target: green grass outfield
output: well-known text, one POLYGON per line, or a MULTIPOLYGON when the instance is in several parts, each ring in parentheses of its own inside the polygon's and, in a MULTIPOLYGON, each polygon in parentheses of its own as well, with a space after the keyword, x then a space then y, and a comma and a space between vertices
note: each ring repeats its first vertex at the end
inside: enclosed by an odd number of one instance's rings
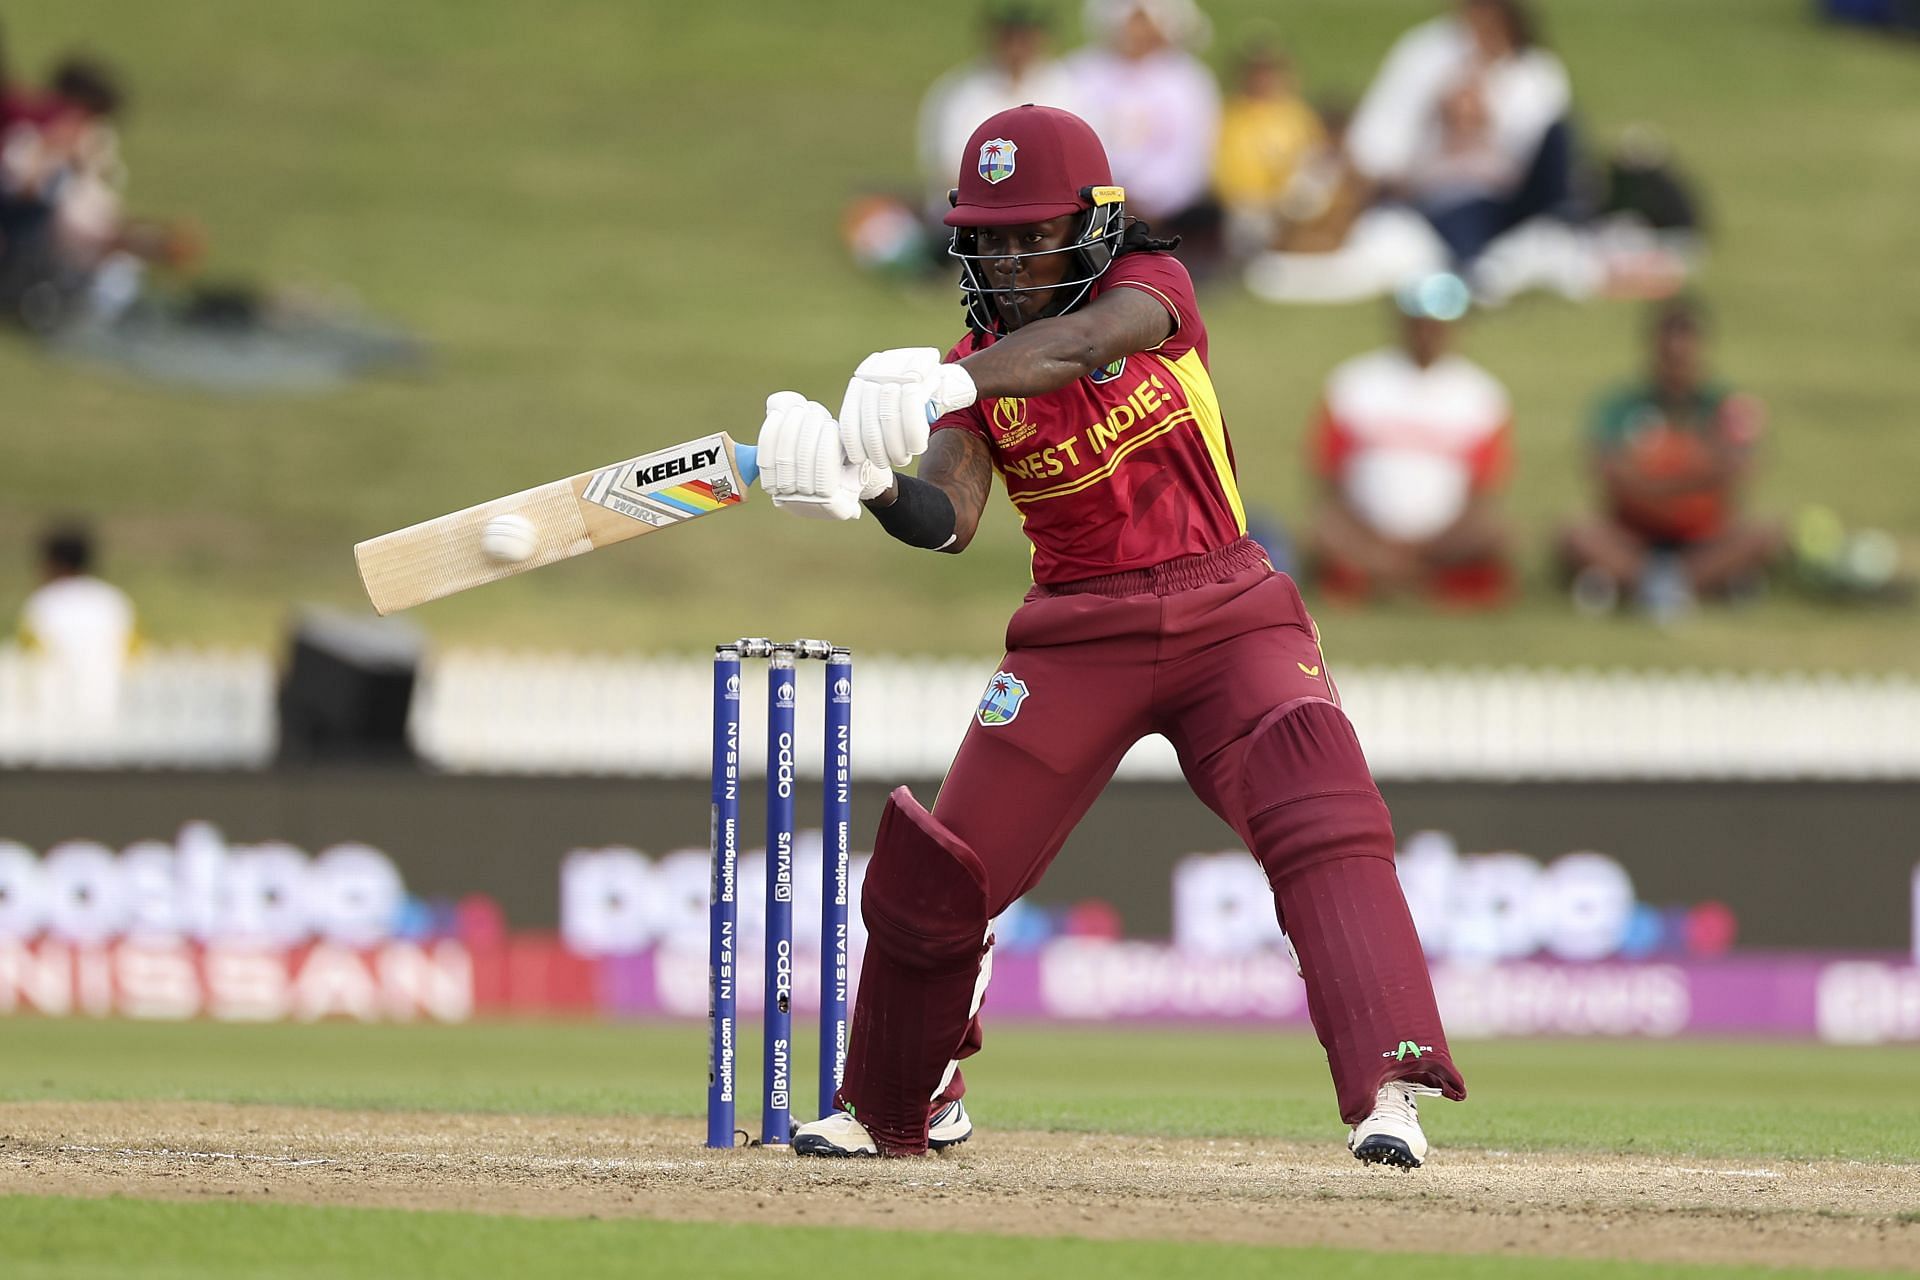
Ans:
MULTIPOLYGON (((697 1024, 488 1023, 456 1026, 256 1026, 24 1019, 1 1022, 0 1101, 134 1099, 272 1103, 343 1108, 696 1116, 704 1110, 705 1027, 697 1024)), ((1514 1150, 1574 1149, 1759 1158, 1920 1161, 1920 1104, 1909 1099, 1920 1056, 1913 1051, 1748 1042, 1466 1041, 1457 1051, 1473 1095, 1468 1105, 1430 1105, 1422 1119, 1435 1144, 1514 1150)), ((1113 1031, 1000 1026, 992 1027, 987 1049, 968 1069, 971 1111, 984 1128, 1114 1132, 1177 1137, 1232 1136, 1340 1142, 1322 1050, 1310 1036, 1180 1030, 1113 1031)), ((757 1115, 758 1036, 742 1034, 740 1116, 757 1115)), ((812 1037, 800 1036, 795 1099, 811 1098, 812 1037)))
MULTIPOLYGON (((0 1235, 11 1277, 242 1277, 543 1275, 758 1276, 782 1273, 802 1257, 832 1258, 836 1272, 877 1275, 908 1251, 915 1275, 1108 1276, 1309 1275, 1319 1277, 1673 1277, 1691 1280, 1812 1274, 1771 1269, 1233 1246, 630 1221, 563 1220, 272 1205, 0 1197, 0 1235)), ((179 1099, 401 1109, 697 1115, 704 1029, 684 1024, 610 1026, 536 1023, 433 1027, 179 1025, 14 1018, 1 1023, 0 1100, 179 1099)), ((1764 1043, 1468 1042, 1459 1053, 1475 1093, 1468 1106, 1429 1106, 1426 1126, 1438 1145, 1688 1153, 1704 1156, 1913 1160, 1920 1151, 1920 1106, 1887 1103, 1911 1092, 1914 1053, 1764 1043)), ((1181 1031, 1069 1031, 999 1027, 971 1075, 977 1120, 985 1127, 1088 1129, 1155 1135, 1230 1135, 1339 1141, 1318 1046, 1305 1037, 1181 1031)))
POLYGON ((1223 1276, 1308 1276, 1320 1280, 1516 1280, 1545 1275, 1581 1280, 1774 1280, 1805 1276, 1841 1280, 1867 1272, 1490 1257, 1063 1238, 1010 1239, 988 1236, 729 1224, 513 1219, 465 1214, 231 1204, 191 1204, 0 1197, 0 1230, 11 1280, 79 1280, 139 1276, 146 1280, 306 1280, 317 1277, 374 1275, 418 1278, 494 1276, 699 1278, 727 1280, 820 1272, 840 1276, 908 1275, 936 1280, 1060 1280, 1067 1276, 1151 1280, 1211 1280, 1223 1276))
MULTIPOLYGON (((924 85, 970 52, 973 5, 940 10, 868 0, 678 6, 610 0, 139 4, 124 0, 9 5, 6 36, 23 72, 80 43, 124 65, 135 95, 125 143, 139 209, 194 213, 211 231, 211 276, 354 288, 370 306, 423 332, 440 353, 430 377, 310 398, 236 399, 169 391, 46 361, 14 340, 0 341, 0 614, 28 588, 23 542, 48 513, 90 511, 105 522, 109 574, 130 586, 156 639, 271 643, 298 600, 362 607, 348 552, 356 539, 719 426, 752 436, 766 392, 788 384, 834 402, 852 364, 869 349, 953 338, 959 313, 947 288, 897 289, 848 269, 834 227, 850 193, 911 182, 911 117, 924 85)), ((1775 409, 1759 506, 1828 501, 1852 522, 1893 527, 1920 554, 1911 478, 1920 472, 1911 340, 1920 322, 1920 264, 1909 235, 1920 188, 1913 49, 1813 26, 1806 0, 1542 0, 1547 32, 1569 63, 1587 130, 1603 140, 1638 119, 1662 125, 1709 194, 1717 238, 1704 287, 1719 312, 1723 371, 1775 409)), ((699 649, 724 634, 827 633, 871 649, 973 654, 994 649, 1027 573, 1014 513, 997 500, 978 544, 960 560, 931 562, 871 528, 827 528, 752 509, 433 606, 418 620, 444 638, 570 648, 699 649)), ((1588 625, 1540 586, 1509 616, 1435 619, 1413 610, 1322 617, 1334 661, 1920 668, 1913 615, 1829 611, 1789 598, 1660 633, 1632 623, 1588 625)), ((1475 323, 1466 346, 1513 388, 1520 432, 1512 511, 1536 549, 1557 519, 1582 505, 1578 432, 1593 394, 1637 365, 1634 308, 1530 300, 1475 323)), ((1301 435, 1325 370, 1383 337, 1378 307, 1283 311, 1221 287, 1206 298, 1215 367, 1250 503, 1293 519, 1305 508, 1301 435)), ((1357 93, 1395 36, 1440 0, 1209 0, 1222 62, 1255 16, 1279 21, 1313 93, 1357 93)))

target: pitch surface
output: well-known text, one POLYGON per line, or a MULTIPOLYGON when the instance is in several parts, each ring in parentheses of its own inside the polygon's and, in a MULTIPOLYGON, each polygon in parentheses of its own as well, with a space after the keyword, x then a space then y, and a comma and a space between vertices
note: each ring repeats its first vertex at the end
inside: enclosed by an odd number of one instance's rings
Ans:
POLYGON ((1444 1151, 1416 1175, 1357 1165, 1334 1143, 1151 1139, 1110 1134, 988 1133, 946 1155, 918 1161, 802 1162, 781 1149, 703 1150, 698 1124, 685 1119, 344 1111, 221 1103, 7 1103, 0 1110, 0 1193, 188 1200, 236 1196, 251 1202, 589 1218, 618 1217, 1049 1236, 1597 1258, 1658 1262, 1913 1269, 1920 1254, 1920 1168, 1849 1161, 1731 1161, 1662 1156, 1444 1151))

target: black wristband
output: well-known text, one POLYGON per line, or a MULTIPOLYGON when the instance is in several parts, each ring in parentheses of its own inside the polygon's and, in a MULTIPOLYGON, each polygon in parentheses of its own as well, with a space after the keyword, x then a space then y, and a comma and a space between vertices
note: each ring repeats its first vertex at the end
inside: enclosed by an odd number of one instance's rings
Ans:
POLYGON ((951 500, 941 488, 912 476, 895 473, 896 500, 884 508, 869 503, 868 508, 890 536, 910 545, 931 550, 942 550, 955 540, 957 520, 951 500))

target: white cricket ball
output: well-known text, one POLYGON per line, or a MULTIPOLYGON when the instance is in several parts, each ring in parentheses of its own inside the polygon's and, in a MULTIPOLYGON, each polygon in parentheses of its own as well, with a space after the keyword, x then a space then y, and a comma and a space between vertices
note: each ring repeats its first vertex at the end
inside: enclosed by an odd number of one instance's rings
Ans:
POLYGON ((503 514, 491 518, 486 525, 481 538, 481 549, 486 556, 496 561, 507 563, 517 563, 527 560, 536 550, 538 539, 534 526, 526 517, 516 514, 503 514))

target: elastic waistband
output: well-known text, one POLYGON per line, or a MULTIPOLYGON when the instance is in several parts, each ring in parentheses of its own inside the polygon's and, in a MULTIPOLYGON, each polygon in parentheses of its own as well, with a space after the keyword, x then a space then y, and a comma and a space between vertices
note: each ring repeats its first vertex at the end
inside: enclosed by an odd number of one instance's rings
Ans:
POLYGON ((1091 594, 1114 598, 1137 595, 1167 596, 1222 581, 1254 567, 1272 567, 1264 549, 1250 537, 1243 537, 1214 551, 1169 560, 1145 569, 1126 571, 1063 583, 1040 585, 1040 592, 1054 596, 1091 594))

